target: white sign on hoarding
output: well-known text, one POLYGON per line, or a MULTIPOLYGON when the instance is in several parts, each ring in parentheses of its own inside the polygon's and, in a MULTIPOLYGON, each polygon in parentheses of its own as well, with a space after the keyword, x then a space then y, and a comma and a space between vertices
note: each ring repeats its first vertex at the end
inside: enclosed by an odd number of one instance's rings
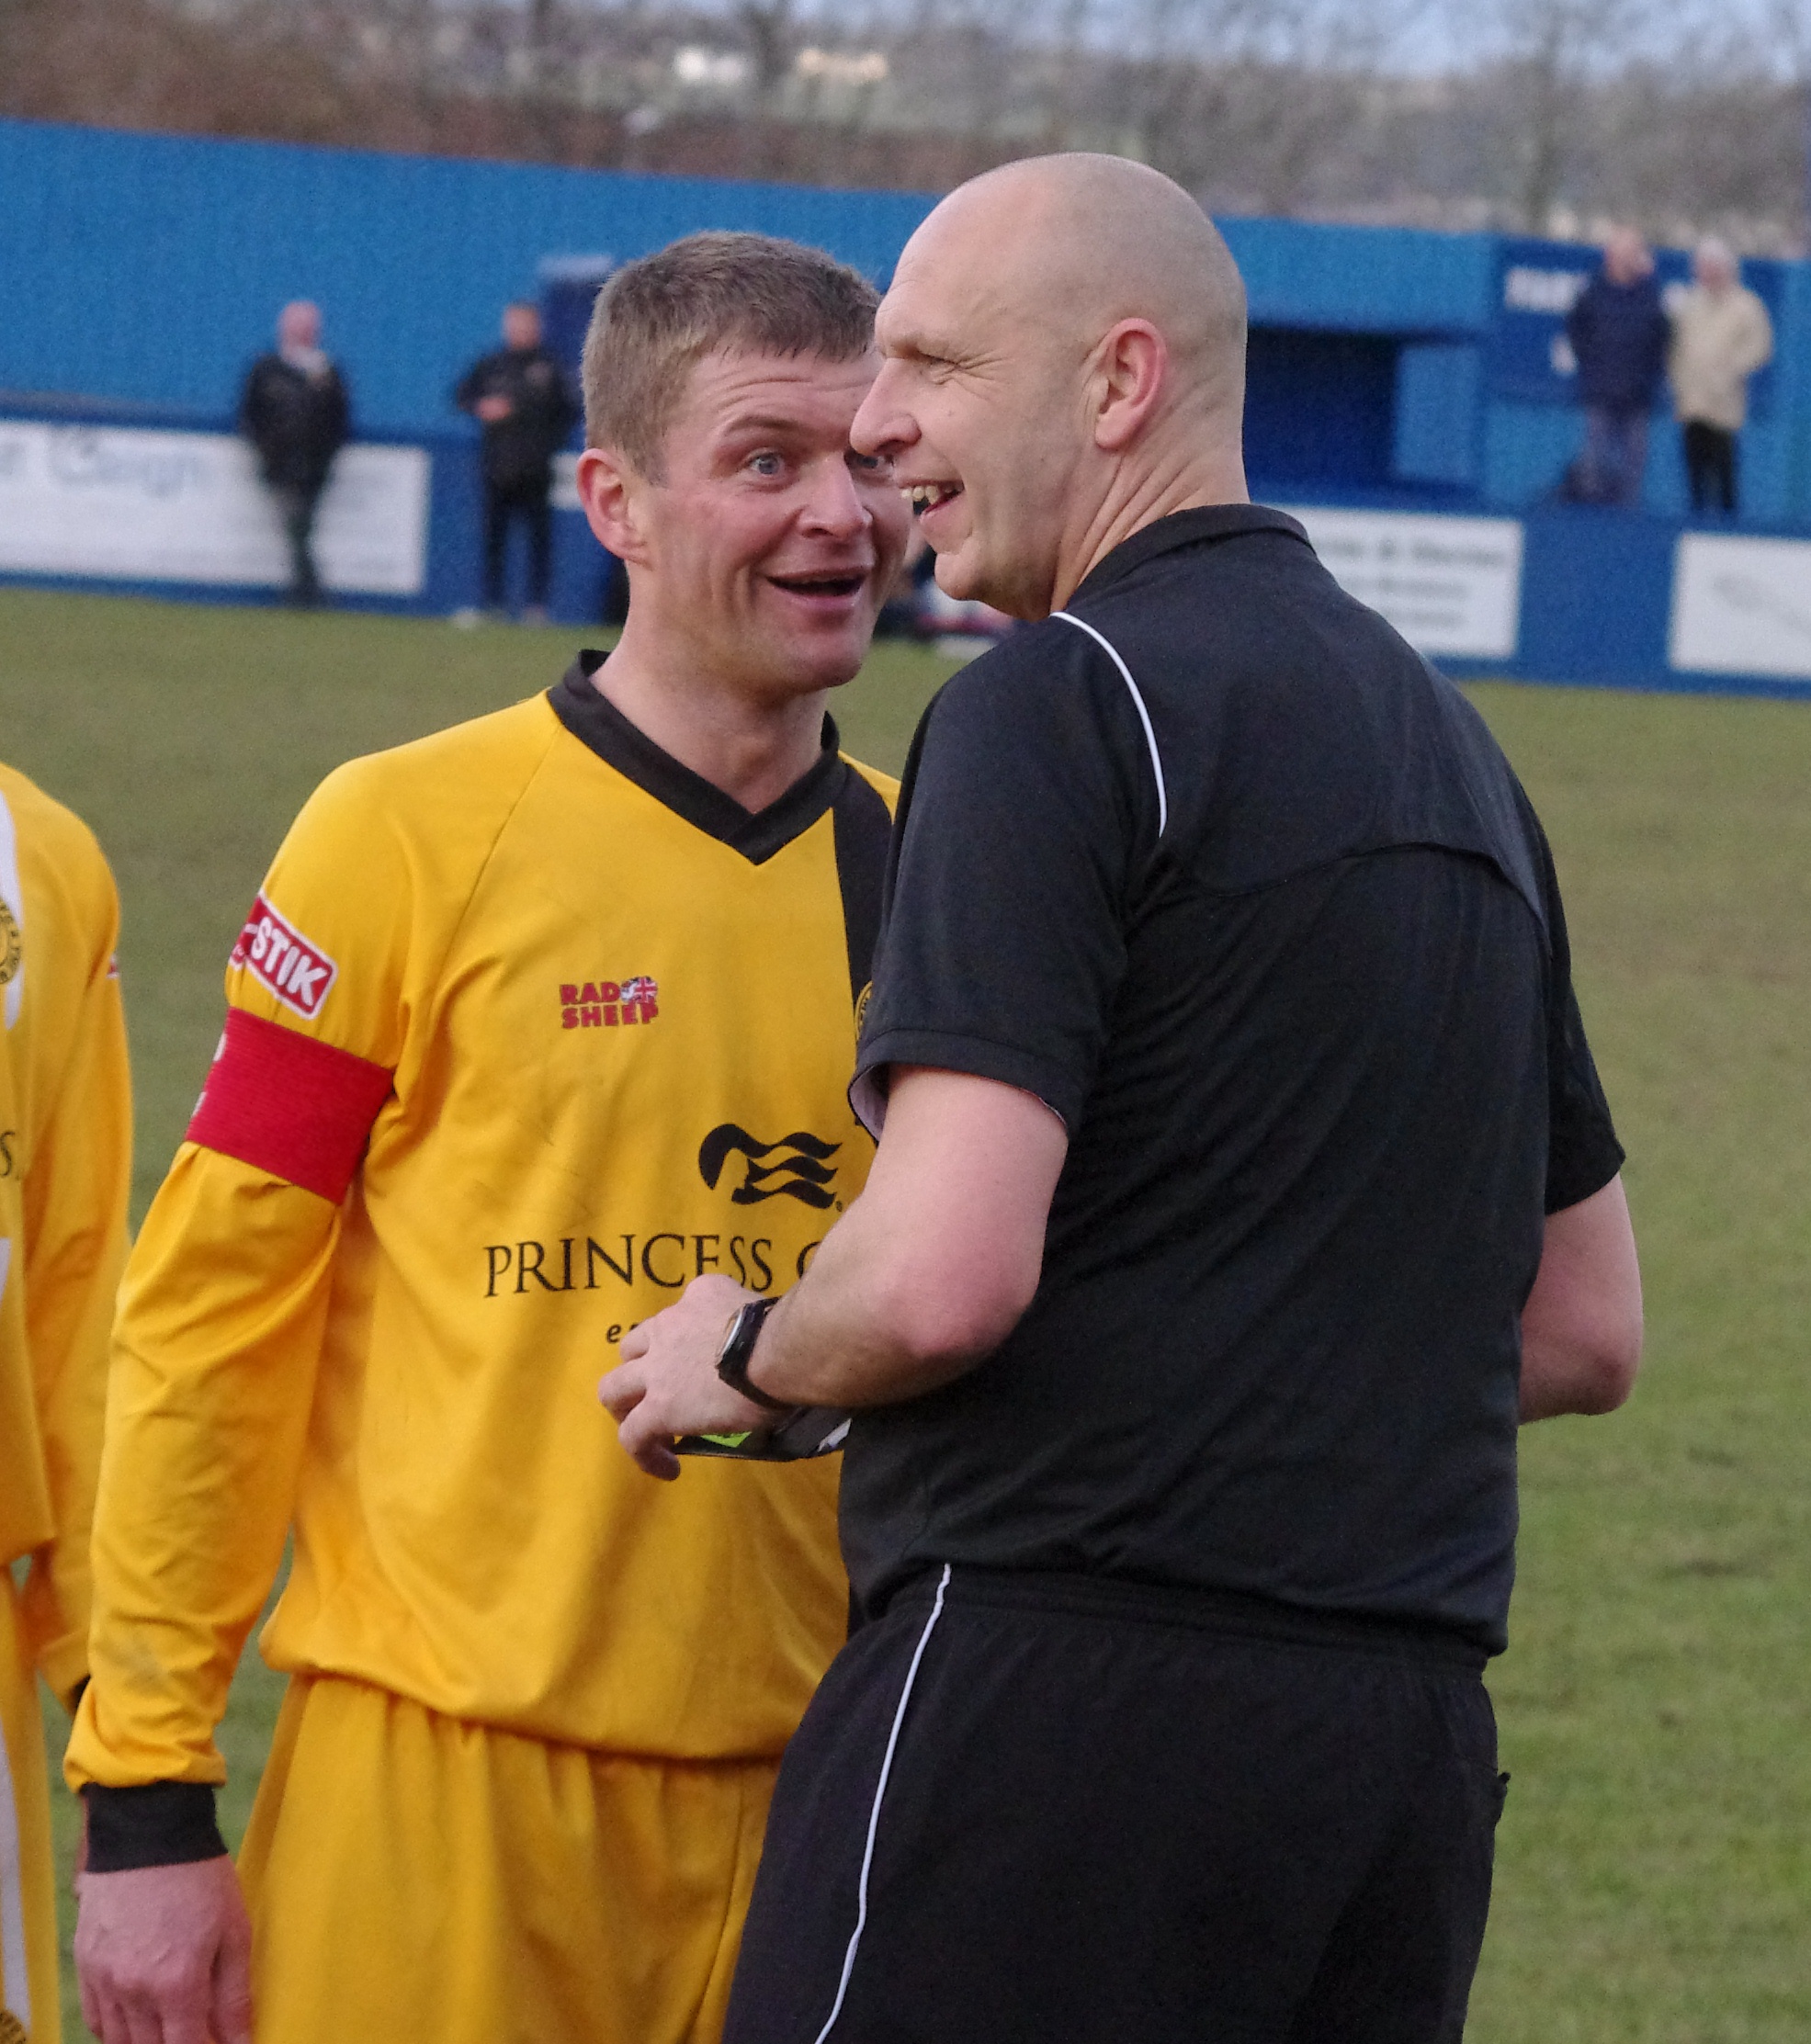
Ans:
POLYGON ((1811 681, 1811 542, 1719 535, 1682 535, 1676 548, 1669 654, 1670 665, 1678 670, 1811 681))
POLYGON ((1285 508, 1303 524, 1320 559, 1349 593, 1377 611, 1416 648, 1426 654, 1489 659, 1512 658, 1518 644, 1523 542, 1522 526, 1516 520, 1289 506, 1285 508))
MULTIPOLYGON (((164 581, 252 586, 286 586, 289 578, 289 552, 277 512, 246 443, 226 435, 0 420, 0 571, 139 581, 164 581)), ((324 583, 340 593, 417 595, 424 585, 430 457, 417 447, 352 446, 339 455, 319 509, 313 546, 324 583)))

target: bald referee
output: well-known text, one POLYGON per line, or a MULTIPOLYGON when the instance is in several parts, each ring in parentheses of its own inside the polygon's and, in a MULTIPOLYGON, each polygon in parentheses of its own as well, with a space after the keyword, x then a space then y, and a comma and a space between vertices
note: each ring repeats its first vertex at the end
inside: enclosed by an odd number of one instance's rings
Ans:
POLYGON ((708 1278, 633 1339, 603 1391, 642 1466, 672 1475, 674 1434, 773 1423, 775 1403, 850 1406, 842 1540, 866 1620, 832 1668, 784 1762, 726 2032, 730 2044, 1457 2044, 1485 1924, 1501 1784, 1483 1666, 1503 1645, 1513 1564, 1517 1421, 1616 1406, 1638 1362, 1641 1295, 1615 1135, 1578 1013, 1554 863, 1527 799, 1477 714, 1378 617, 1341 593, 1289 517, 1249 503, 1240 458, 1244 295, 1226 247, 1193 201, 1153 172, 1113 159, 1070 155, 1010 165, 946 198, 909 244, 878 319, 884 365, 854 430, 912 492, 950 594, 984 598, 1032 625, 961 674, 927 713, 910 762, 855 1095, 885 1130, 867 1187, 777 1307, 708 1278))

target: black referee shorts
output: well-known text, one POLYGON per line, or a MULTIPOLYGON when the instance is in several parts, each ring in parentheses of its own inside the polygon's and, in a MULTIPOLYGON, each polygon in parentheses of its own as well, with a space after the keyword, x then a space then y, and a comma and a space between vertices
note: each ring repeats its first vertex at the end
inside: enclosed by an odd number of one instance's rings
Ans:
POLYGON ((1297 1620, 1273 1607, 1078 1579, 959 1572, 906 1593, 852 1639, 831 1670, 783 1762, 731 2001, 724 2044, 1458 2044, 1485 1925, 1502 1785, 1480 1654, 1441 1635, 1297 1620))

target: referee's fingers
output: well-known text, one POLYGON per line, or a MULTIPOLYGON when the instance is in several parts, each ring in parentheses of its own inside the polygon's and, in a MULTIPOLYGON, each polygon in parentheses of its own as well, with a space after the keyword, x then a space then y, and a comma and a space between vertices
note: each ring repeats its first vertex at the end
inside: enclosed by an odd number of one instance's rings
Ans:
POLYGON ((619 1439, 624 1449, 646 1474, 664 1481, 675 1480, 681 1473, 681 1463, 671 1449, 673 1437, 647 1417, 645 1402, 638 1402, 636 1408, 620 1423, 619 1439))
POLYGON ((597 1395, 600 1402, 620 1426, 626 1420, 646 1395, 648 1386, 646 1373, 631 1365, 623 1365, 606 1373, 598 1381, 597 1395))

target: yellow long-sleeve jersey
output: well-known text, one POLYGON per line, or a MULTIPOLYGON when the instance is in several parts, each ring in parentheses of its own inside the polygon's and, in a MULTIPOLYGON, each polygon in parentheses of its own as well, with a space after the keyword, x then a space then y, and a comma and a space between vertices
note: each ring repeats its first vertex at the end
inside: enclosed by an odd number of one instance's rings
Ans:
POLYGON ((309 802, 277 858, 229 965, 227 1028, 194 1123, 145 1224, 123 1288, 96 1538, 95 1670, 68 1756, 73 1784, 221 1779, 213 1737, 232 1666, 294 1526, 293 1573, 261 1643, 273 1666, 360 1678, 458 1718, 591 1747, 681 1759, 777 1754, 844 1631, 847 1601, 834 1531, 835 1464, 696 1463, 673 1485, 651 1483, 624 1456, 594 1391, 624 1334, 707 1270, 783 1290, 864 1179, 870 1149, 846 1102, 859 991, 877 925, 892 785, 842 758, 830 726, 820 762, 775 806, 753 817, 655 747, 595 691, 589 654, 546 697, 339 770, 309 802))
POLYGON ((108 1330, 125 1247, 131 1139, 130 1080, 115 950, 119 915, 113 880, 95 838, 78 819, 15 770, 0 764, 0 1568, 29 1556, 21 1602, 25 1643, 49 1684, 66 1700, 85 1673, 89 1602, 88 1539, 100 1445, 108 1330))

